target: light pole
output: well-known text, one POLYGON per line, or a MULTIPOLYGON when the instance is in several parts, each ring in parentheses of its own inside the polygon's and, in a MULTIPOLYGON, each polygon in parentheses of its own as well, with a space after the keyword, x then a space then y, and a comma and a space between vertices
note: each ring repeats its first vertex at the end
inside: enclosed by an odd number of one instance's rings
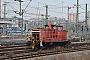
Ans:
POLYGON ((78 22, 79 18, 78 18, 79 6, 78 0, 77 1, 77 5, 76 8, 77 6, 76 15, 76 36, 78 36, 78 22))
POLYGON ((24 13, 22 9, 22 31, 21 31, 23 35, 23 13, 24 13))
POLYGON ((85 14, 86 12, 85 17, 85 41, 87 41, 87 33, 88 29, 87 18, 87 2, 86 5, 86 10, 85 14))
POLYGON ((15 1, 19 1, 20 3, 20 10, 19 15, 21 16, 22 15, 21 10, 21 5, 22 7, 21 2, 24 2, 21 0, 13 0, 15 1))
POLYGON ((48 5, 44 6, 46 7, 46 26, 48 23, 48 5))
MULTIPOLYGON (((22 10, 22 9, 21 5, 22 7, 21 2, 24 2, 21 0, 13 0, 15 1, 19 1, 20 3, 20 10, 19 15, 22 16, 22 25, 21 30, 21 34, 23 34, 23 14, 28 6, 29 4, 32 0, 30 0, 30 1, 26 7, 25 10, 22 10)), ((16 13, 18 11, 13 11, 16 13)))
MULTIPOLYGON (((4 4, 4 22, 6 19, 6 5, 8 5, 4 2, 3 6, 4 4)), ((6 35, 6 31, 7 25, 5 23, 3 26, 3 31, 4 35, 6 35)))
MULTIPOLYGON (((15 1, 19 1, 20 3, 20 10, 19 15, 21 16, 22 14, 22 25, 21 30, 21 34, 23 34, 23 9, 21 13, 21 10, 22 9, 21 6, 22 6, 21 3, 22 2, 24 1, 20 0, 13 0, 15 1)), ((16 13, 18 11, 13 11, 16 13)))

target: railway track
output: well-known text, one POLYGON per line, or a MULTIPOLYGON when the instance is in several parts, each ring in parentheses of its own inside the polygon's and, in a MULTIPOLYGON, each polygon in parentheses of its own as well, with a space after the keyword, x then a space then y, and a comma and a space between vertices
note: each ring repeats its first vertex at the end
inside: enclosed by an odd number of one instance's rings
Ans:
POLYGON ((86 43, 78 44, 80 43, 76 44, 72 44, 67 47, 63 48, 60 48, 60 47, 56 49, 43 50, 39 50, 35 51, 31 49, 30 50, 30 46, 26 46, 25 41, 24 43, 22 42, 15 43, 15 42, 12 44, 10 43, 6 44, 8 43, 2 44, 4 45, 0 47, 0 59, 2 60, 6 60, 4 59, 9 60, 17 60, 30 58, 43 56, 50 55, 59 54, 66 53, 75 52, 79 51, 90 50, 90 43, 86 43))

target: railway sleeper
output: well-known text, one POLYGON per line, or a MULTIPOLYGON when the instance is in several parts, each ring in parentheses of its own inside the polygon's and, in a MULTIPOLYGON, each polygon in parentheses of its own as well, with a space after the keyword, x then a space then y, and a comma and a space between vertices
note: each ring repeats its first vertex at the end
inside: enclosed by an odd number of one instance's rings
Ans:
POLYGON ((0 60, 10 59, 8 58, 10 57, 4 56, 0 56, 0 60))
POLYGON ((62 51, 62 53, 69 53, 71 51, 69 50, 66 50, 62 51))
POLYGON ((10 48, 0 49, 0 52, 5 51, 9 51, 18 50, 22 50, 29 49, 29 47, 12 47, 14 48, 10 48))
POLYGON ((1 46, 9 46, 20 45, 25 45, 26 47, 26 43, 14 43, 10 44, 4 43, 6 44, 1 43, 1 46))
POLYGON ((10 58, 14 60, 15 59, 19 59, 17 60, 21 59, 25 59, 33 57, 31 55, 27 53, 28 54, 16 54, 15 53, 16 57, 12 57, 10 58))
POLYGON ((31 51, 29 50, 17 50, 15 51, 10 51, 0 52, 0 56, 8 55, 19 54, 23 52, 24 53, 29 53, 31 51))
POLYGON ((19 47, 26 46, 25 44, 22 45, 18 44, 20 45, 16 45, 4 46, 0 46, 0 49, 7 48, 19 47))
POLYGON ((77 49, 80 51, 89 50, 86 48, 79 48, 81 49, 77 49))

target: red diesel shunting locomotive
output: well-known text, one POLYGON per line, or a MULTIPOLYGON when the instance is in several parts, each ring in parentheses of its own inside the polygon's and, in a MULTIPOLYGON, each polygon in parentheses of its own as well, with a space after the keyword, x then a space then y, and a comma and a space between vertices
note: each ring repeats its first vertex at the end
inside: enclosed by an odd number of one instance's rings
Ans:
POLYGON ((65 30, 63 30, 63 26, 52 25, 51 21, 48 25, 45 25, 45 28, 35 28, 31 31, 32 33, 32 40, 30 40, 31 42, 30 41, 32 48, 38 47, 36 46, 41 47, 46 47, 44 46, 48 45, 52 43, 52 46, 55 42, 55 44, 59 43, 60 45, 62 41, 64 43, 69 42, 69 40, 67 40, 67 31, 65 30))

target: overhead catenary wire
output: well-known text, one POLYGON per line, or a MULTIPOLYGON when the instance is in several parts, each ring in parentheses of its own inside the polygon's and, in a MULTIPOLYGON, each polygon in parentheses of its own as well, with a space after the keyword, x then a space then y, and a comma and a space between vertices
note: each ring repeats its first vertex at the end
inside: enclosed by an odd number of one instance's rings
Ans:
POLYGON ((29 5, 32 0, 30 0, 23 12, 25 12, 25 11, 29 5))
POLYGON ((51 12, 59 13, 63 14, 67 14, 68 13, 64 13, 55 11, 49 10, 51 12))
POLYGON ((42 14, 37 14, 33 13, 25 12, 25 14, 32 15, 37 15, 37 16, 42 14))
POLYGON ((33 1, 40 4, 44 6, 48 4, 45 3, 42 3, 38 1, 33 1))
MULTIPOLYGON (((66 14, 67 16, 67 13, 63 12, 65 13, 61 13, 61 10, 60 12, 56 10, 54 11, 51 9, 59 9, 57 6, 61 4, 61 1, 60 3, 51 5, 47 5, 50 7, 47 9, 50 9, 49 12, 59 13, 62 14, 66 14)), ((27 9, 28 8, 30 3, 29 2, 25 8, 25 11, 28 10, 30 9, 27 9)), ((46 3, 42 3, 40 2, 38 3, 44 6, 46 5, 46 3)), ((41 10, 45 10, 45 8, 41 7, 39 7, 39 8, 41 12, 41 10)), ((38 7, 32 7, 31 5, 30 10, 31 8, 37 9, 38 7)), ((13 9, 13 5, 11 8, 14 10, 16 10, 15 7, 13 9)), ((73 4, 74 3, 64 2, 65 3, 73 4)), ((82 6, 81 9, 83 9, 84 10, 82 6)), ((27 0, 27 1, 28 1, 29 0, 27 0)), ((25 13, 25 14, 26 14, 27 13, 25 13)))
POLYGON ((80 6, 81 9, 85 10, 85 9, 80 6))
POLYGON ((7 5, 8 5, 14 10, 12 11, 17 11, 17 9, 13 7, 13 6, 8 3, 7 5))
MULTIPOLYGON (((28 6, 31 8, 38 9, 38 7, 32 6, 28 6)), ((40 10, 45 10, 43 7, 39 7, 40 10), (42 9, 42 8, 43 8, 44 9, 42 9)))
POLYGON ((56 6, 62 4, 61 1, 60 3, 53 5, 47 5, 50 6, 56 6))
MULTIPOLYGON (((55 11, 49 10, 49 12, 53 12, 57 13, 66 14, 67 16, 67 13, 63 13, 55 11)), ((37 9, 39 7, 33 7, 29 6, 32 8, 37 9)), ((38 16, 40 14, 33 14, 38 16)), ((46 10, 44 9, 40 8, 42 9, 40 10, 46 10)), ((28 14, 30 13, 26 13, 24 14, 28 14)), ((30 15, 32 14, 33 15, 31 12, 30 15)))

